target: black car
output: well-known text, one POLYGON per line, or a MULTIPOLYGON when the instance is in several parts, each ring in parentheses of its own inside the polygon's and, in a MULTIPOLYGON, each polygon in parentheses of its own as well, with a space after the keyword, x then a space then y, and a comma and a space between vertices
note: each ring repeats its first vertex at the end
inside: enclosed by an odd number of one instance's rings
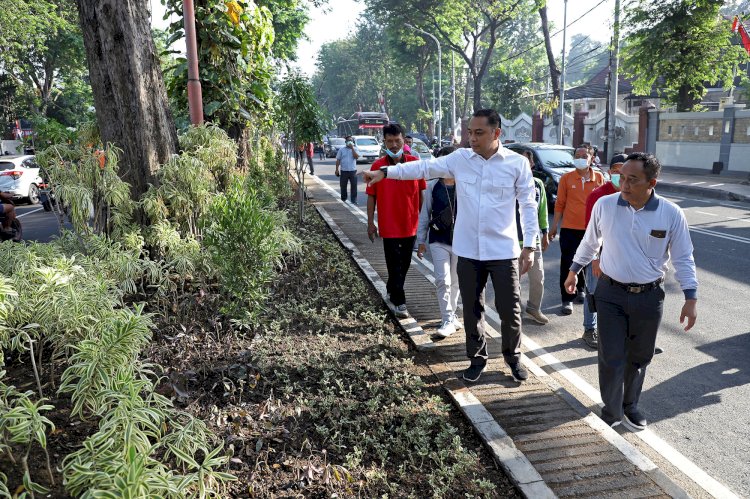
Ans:
POLYGON ((345 145, 345 138, 333 137, 326 140, 324 147, 325 151, 325 156, 328 158, 335 158, 339 149, 343 148, 345 145))
MULTIPOLYGON (((525 151, 532 151, 534 159, 533 175, 543 181, 546 191, 549 208, 552 212, 557 196, 558 183, 563 174, 575 170, 573 162, 575 152, 574 148, 568 146, 544 143, 535 143, 515 143, 505 144, 505 147, 517 153, 521 154, 525 151)), ((600 169, 593 167, 598 171, 600 169)))

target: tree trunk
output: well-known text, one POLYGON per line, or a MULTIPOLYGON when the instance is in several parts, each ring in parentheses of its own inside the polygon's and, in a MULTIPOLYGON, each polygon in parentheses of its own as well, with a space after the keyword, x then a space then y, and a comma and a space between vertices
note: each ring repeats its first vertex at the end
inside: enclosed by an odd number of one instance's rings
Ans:
POLYGON ((131 194, 136 200, 146 191, 149 183, 155 183, 154 175, 160 164, 165 163, 177 149, 177 133, 169 106, 160 66, 151 33, 149 4, 147 0, 76 0, 86 53, 98 124, 103 142, 114 144, 123 150, 120 162, 121 177, 132 185, 131 194))
POLYGON ((473 111, 478 111, 476 110, 482 109, 481 102, 481 88, 482 80, 481 75, 473 76, 473 111))
POLYGON ((539 11, 547 56, 553 92, 553 96, 559 99, 560 93, 560 78, 561 72, 557 67, 554 55, 551 46, 546 6, 539 9, 539 11))
POLYGON ((466 72, 465 84, 464 89, 465 89, 461 115, 461 117, 468 117, 468 105, 470 98, 472 86, 471 81, 471 74, 469 69, 467 67, 466 72))
POLYGON ((677 112, 690 112, 701 101, 691 97, 690 93, 691 87, 684 85, 679 88, 678 92, 677 103, 676 101, 677 112))

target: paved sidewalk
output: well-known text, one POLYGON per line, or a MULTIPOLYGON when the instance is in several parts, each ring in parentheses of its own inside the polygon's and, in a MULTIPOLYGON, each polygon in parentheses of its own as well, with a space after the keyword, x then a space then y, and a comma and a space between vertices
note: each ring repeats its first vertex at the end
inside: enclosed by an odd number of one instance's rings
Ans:
MULTIPOLYGON (((490 363, 479 382, 468 387, 460 379, 460 373, 467 365, 463 330, 444 340, 432 342, 430 334, 438 324, 440 315, 429 265, 413 263, 406 280, 407 305, 414 319, 400 320, 401 326, 417 348, 428 352, 433 372, 524 496, 533 498, 560 497, 688 497, 685 493, 616 431, 610 428, 543 370, 525 355, 523 361, 532 374, 524 384, 515 383, 500 355, 499 324, 494 313, 488 313, 490 363)), ((312 201, 331 228, 378 291, 385 297, 384 280, 387 276, 381 241, 371 243, 367 237, 365 214, 358 208, 341 202, 331 190, 315 177, 307 177, 306 184, 312 201)))
POLYGON ((657 186, 657 190, 678 194, 695 195, 715 199, 750 203, 750 178, 747 172, 727 172, 717 175, 702 170, 665 167, 660 174, 657 186))

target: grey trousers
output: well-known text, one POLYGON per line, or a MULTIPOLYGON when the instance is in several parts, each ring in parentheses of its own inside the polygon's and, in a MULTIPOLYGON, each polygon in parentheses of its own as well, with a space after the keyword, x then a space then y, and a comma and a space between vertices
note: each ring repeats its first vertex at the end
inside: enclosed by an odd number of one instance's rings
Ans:
POLYGON ((534 260, 533 264, 528 273, 529 287, 529 292, 527 304, 527 309, 533 311, 540 311, 543 297, 545 276, 544 273, 543 253, 540 247, 535 250, 534 260))
POLYGON ((491 276, 495 295, 495 305, 501 319, 502 353, 505 360, 512 364, 519 361, 521 350, 521 314, 518 259, 482 261, 459 257, 457 267, 459 286, 463 303, 463 308, 467 355, 473 365, 486 363, 488 356, 484 315, 484 291, 489 276, 491 276))
POLYGON ((630 293, 602 278, 597 283, 595 294, 598 317, 599 338, 598 363, 600 391, 605 406, 601 414, 606 421, 620 421, 624 411, 637 408, 645 377, 647 367, 653 358, 657 332, 662 318, 665 293, 661 286, 636 294, 630 293))

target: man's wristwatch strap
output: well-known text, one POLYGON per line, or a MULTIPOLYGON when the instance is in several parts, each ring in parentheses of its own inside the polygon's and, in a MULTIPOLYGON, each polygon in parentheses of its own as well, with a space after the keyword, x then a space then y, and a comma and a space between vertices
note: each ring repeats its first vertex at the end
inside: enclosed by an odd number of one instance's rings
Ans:
POLYGON ((380 168, 380 171, 383 172, 384 178, 387 178, 388 176, 388 167, 386 166, 380 168))
POLYGON ((531 247, 526 246, 526 247, 521 248, 523 249, 527 249, 533 251, 537 250, 535 249, 537 248, 531 247))

